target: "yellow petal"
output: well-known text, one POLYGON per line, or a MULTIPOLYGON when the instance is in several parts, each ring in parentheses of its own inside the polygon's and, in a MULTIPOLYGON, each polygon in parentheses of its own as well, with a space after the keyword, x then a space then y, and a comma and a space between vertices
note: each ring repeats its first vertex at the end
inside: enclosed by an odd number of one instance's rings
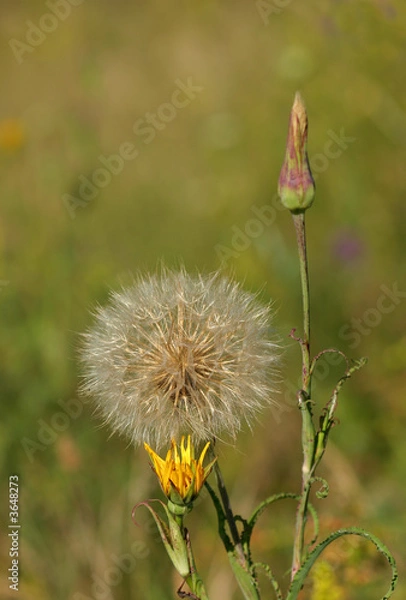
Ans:
POLYGON ((144 446, 150 457, 153 463, 154 468, 157 473, 158 477, 162 471, 164 467, 165 463, 165 461, 160 457, 151 449, 147 443, 144 443, 144 446))
POLYGON ((192 436, 188 435, 187 439, 187 443, 186 447, 184 441, 183 444, 183 462, 187 464, 190 464, 194 457, 193 448, 193 446, 191 446, 191 437, 192 436))
POLYGON ((204 458, 208 449, 210 445, 210 440, 205 446, 202 451, 198 462, 199 462, 200 465, 203 465, 204 458))
POLYGON ((172 445, 173 459, 176 464, 178 464, 180 463, 180 459, 178 449, 175 440, 172 440, 172 445))

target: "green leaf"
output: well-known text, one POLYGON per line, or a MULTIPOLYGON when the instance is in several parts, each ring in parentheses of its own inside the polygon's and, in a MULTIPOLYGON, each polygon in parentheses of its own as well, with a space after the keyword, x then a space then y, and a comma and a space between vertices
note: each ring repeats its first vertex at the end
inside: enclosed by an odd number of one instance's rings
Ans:
POLYGON ((347 368, 344 374, 339 380, 334 389, 329 401, 323 410, 322 416, 320 418, 320 428, 316 435, 316 444, 313 465, 313 472, 323 457, 327 444, 329 433, 335 422, 334 415, 337 406, 339 394, 344 383, 357 371, 366 365, 367 361, 366 357, 359 358, 361 359, 349 361, 347 358, 347 368))
POLYGON ((273 587, 277 600, 283 600, 283 598, 281 590, 277 580, 276 579, 272 571, 268 565, 260 562, 257 562, 253 565, 255 569, 259 568, 263 569, 271 583, 273 587))
POLYGON ((240 588, 244 596, 245 600, 260 600, 259 590, 258 590, 253 571, 252 573, 244 569, 234 552, 228 552, 228 555, 231 566, 240 588))
POLYGON ((392 570, 392 577, 390 587, 381 600, 388 600, 394 591, 398 580, 398 573, 396 563, 394 558, 388 549, 379 538, 368 532, 358 527, 351 527, 338 530, 334 532, 318 545, 310 552, 302 566, 295 575, 291 583, 286 600, 297 600, 298 595, 311 568, 320 555, 327 546, 340 537, 347 535, 358 535, 372 542, 376 547, 386 558, 392 570))
POLYGON ((231 541, 226 531, 225 525, 226 523, 226 517, 220 501, 218 497, 213 489, 206 480, 205 485, 210 495, 214 505, 217 514, 218 522, 218 531, 226 550, 228 553, 233 551, 233 546, 231 541))
POLYGON ((316 497, 320 499, 326 499, 329 493, 329 485, 326 479, 322 477, 318 476, 311 478, 311 484, 318 482, 322 484, 322 485, 319 490, 316 491, 316 497))
MULTIPOLYGON (((247 522, 247 525, 242 534, 242 540, 244 544, 249 544, 254 527, 258 519, 266 508, 276 501, 287 499, 291 499, 299 501, 301 497, 300 495, 292 493, 279 493, 269 497, 260 503, 251 515, 247 522)), ((309 502, 308 509, 312 517, 314 525, 314 535, 313 540, 309 543, 312 544, 316 542, 319 530, 319 520, 316 511, 313 506, 309 502)))
POLYGON ((168 526, 147 501, 141 502, 133 509, 133 513, 140 505, 145 506, 153 517, 168 555, 172 562, 175 568, 181 576, 185 578, 190 575, 190 568, 187 548, 182 529, 165 504, 159 500, 154 500, 161 504, 167 514, 168 522, 168 526))
MULTIPOLYGON (((259 591, 256 584, 254 572, 248 571, 244 568, 234 550, 234 547, 226 531, 225 525, 226 523, 226 517, 220 501, 213 489, 206 480, 205 485, 210 495, 216 510, 218 519, 218 530, 221 538, 226 549, 229 560, 236 579, 244 596, 245 600, 260 600, 259 591)), ((243 519, 239 518, 243 523, 245 530, 246 523, 243 519)), ((249 554, 249 545, 247 548, 249 554)))
MULTIPOLYGON (((164 522, 158 514, 150 505, 147 501, 143 501, 136 504, 133 509, 132 514, 134 522, 138 527, 138 523, 134 519, 135 513, 139 506, 145 506, 149 511, 154 519, 162 539, 164 543, 169 543, 170 537, 170 533, 169 528, 164 522)), ((165 507, 164 503, 160 500, 156 499, 148 501, 150 502, 154 501, 160 503, 164 507, 165 507)))

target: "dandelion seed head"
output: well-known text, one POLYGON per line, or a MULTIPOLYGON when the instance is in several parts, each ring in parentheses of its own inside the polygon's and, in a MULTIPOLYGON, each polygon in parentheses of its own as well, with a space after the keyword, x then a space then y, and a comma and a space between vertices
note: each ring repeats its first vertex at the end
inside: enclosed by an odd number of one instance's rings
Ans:
POLYGON ((219 436, 225 431, 234 439, 243 421, 251 423, 259 409, 274 402, 274 384, 279 358, 278 343, 270 338, 271 308, 260 304, 253 295, 242 290, 238 284, 219 274, 208 276, 190 276, 183 270, 176 272, 163 270, 161 274, 138 279, 133 286, 112 294, 108 306, 97 310, 94 326, 85 334, 81 357, 84 368, 83 392, 95 399, 98 410, 111 427, 137 444, 145 442, 157 448, 168 446, 171 440, 189 434, 196 443, 219 436))

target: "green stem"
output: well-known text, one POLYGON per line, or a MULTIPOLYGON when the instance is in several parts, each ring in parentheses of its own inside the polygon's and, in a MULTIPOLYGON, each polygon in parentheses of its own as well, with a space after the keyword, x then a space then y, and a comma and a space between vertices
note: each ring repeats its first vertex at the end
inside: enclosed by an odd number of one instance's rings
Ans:
MULTIPOLYGON (((185 581, 189 587, 194 597, 199 600, 209 600, 203 581, 200 577, 197 570, 192 548, 189 531, 184 525, 184 514, 176 514, 172 512, 170 513, 178 526, 185 544, 186 546, 189 570, 189 575, 185 576, 185 581)), ((182 586, 178 591, 178 595, 180 596, 182 586)))
POLYGON ((187 530, 185 528, 184 532, 188 555, 190 570, 190 575, 186 577, 185 581, 189 587, 195 597, 199 600, 209 600, 204 584, 197 571, 192 549, 189 535, 187 530))
POLYGON ((311 364, 310 355, 310 306, 309 283, 308 267, 306 241, 305 221, 305 217, 304 213, 292 214, 295 227, 299 254, 299 261, 301 282, 303 309, 303 338, 301 339, 302 359, 302 389, 310 399, 311 391, 311 387, 310 368, 311 364))
POLYGON ((302 419, 302 446, 303 450, 302 483, 301 495, 297 509, 296 517, 292 572, 292 579, 301 566, 303 559, 304 537, 308 508, 309 497, 313 472, 315 431, 312 418, 311 401, 311 372, 310 343, 310 308, 309 283, 304 212, 293 215, 298 247, 303 307, 303 336, 300 340, 302 355, 302 388, 298 396, 302 419))

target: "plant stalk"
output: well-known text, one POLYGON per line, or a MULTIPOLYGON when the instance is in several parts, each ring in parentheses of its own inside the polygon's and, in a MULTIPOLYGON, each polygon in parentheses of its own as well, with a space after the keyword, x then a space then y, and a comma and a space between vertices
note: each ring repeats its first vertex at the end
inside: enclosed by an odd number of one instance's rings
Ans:
POLYGON ((306 239, 305 222, 305 213, 292 214, 295 227, 298 247, 303 307, 303 338, 301 339, 302 359, 302 389, 309 398, 311 394, 310 367, 310 305, 309 282, 306 239))
POLYGON ((307 516, 309 496, 311 487, 311 480, 313 473, 315 432, 312 418, 311 401, 311 375, 310 368, 311 364, 310 351, 310 309, 309 280, 304 212, 297 214, 292 214, 295 227, 298 247, 301 283, 303 311, 303 336, 300 340, 302 355, 302 388, 298 395, 299 405, 302 415, 302 446, 303 450, 302 483, 301 495, 297 509, 296 517, 292 572, 292 579, 301 566, 303 559, 304 537, 307 516))
MULTIPOLYGON (((176 521, 180 528, 186 546, 189 566, 189 574, 184 580, 189 587, 193 595, 193 597, 199 600, 209 600, 203 581, 200 577, 196 567, 196 565, 192 549, 189 532, 185 527, 183 521, 183 515, 174 516, 176 521)), ((183 593, 178 590, 179 597, 183 593)))

